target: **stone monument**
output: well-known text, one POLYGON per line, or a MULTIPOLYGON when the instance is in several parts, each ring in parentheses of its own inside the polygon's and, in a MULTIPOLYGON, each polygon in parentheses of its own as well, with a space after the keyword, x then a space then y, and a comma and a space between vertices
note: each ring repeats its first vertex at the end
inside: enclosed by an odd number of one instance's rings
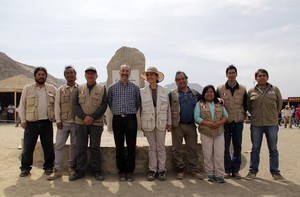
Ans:
MULTIPOLYGON (((115 52, 115 54, 111 59, 107 66, 107 83, 106 81, 107 90, 110 86, 110 85, 116 82, 120 79, 119 70, 119 69, 122 64, 126 64, 130 65, 131 69, 131 72, 130 81, 137 85, 141 88, 144 87, 144 81, 141 77, 140 79, 140 75, 145 69, 145 58, 144 54, 137 49, 135 48, 131 48, 123 46, 115 52)), ((108 108, 106 112, 107 128, 108 131, 112 131, 112 114, 110 109, 108 108)))

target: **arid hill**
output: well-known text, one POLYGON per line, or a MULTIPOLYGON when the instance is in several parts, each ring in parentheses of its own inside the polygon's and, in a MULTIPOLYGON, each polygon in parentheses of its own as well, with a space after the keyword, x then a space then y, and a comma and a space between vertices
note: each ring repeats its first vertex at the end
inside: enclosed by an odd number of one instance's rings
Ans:
MULTIPOLYGON (((4 53, 0 52, 0 88, 3 91, 11 89, 12 90, 22 90, 24 86, 30 83, 34 82, 33 72, 34 72, 35 67, 20 63, 14 60, 9 57, 4 53)), ((47 82, 52 84, 57 87, 64 83, 64 80, 55 78, 50 74, 48 72, 47 82)))

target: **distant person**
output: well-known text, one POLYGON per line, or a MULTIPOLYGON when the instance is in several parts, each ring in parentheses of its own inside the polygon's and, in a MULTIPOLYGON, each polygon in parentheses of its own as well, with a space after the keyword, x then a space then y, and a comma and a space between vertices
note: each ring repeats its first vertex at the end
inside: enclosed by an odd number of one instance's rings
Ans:
POLYGON ((194 109, 196 104, 201 98, 201 94, 197 91, 188 87, 188 78, 185 73, 181 71, 177 71, 175 75, 175 80, 177 88, 173 90, 169 93, 170 104, 171 108, 172 126, 172 142, 173 160, 176 166, 176 179, 183 179, 185 174, 185 165, 183 157, 183 140, 184 138, 187 149, 189 169, 191 174, 198 179, 203 179, 203 178, 199 171, 198 142, 197 144, 198 137, 194 120, 194 109))
POLYGON ((9 104, 7 108, 7 120, 10 120, 8 121, 13 120, 14 120, 14 109, 15 111, 14 105, 10 104, 9 104))
POLYGON ((171 130, 171 112, 168 97, 169 90, 157 84, 163 81, 164 77, 163 73, 158 71, 156 67, 150 67, 145 71, 140 76, 150 84, 140 90, 141 100, 141 127, 146 137, 149 144, 148 156, 149 160, 148 165, 148 171, 147 180, 152 181, 155 179, 156 173, 158 174, 158 178, 162 181, 166 180, 166 151, 165 142, 166 130, 169 131, 171 130))
POLYGON ((21 97, 19 107, 19 114, 21 121, 21 126, 24 130, 23 145, 23 150, 21 158, 21 170, 20 177, 24 177, 29 175, 32 168, 33 158, 33 154, 36 144, 38 136, 40 139, 44 154, 44 161, 43 168, 46 175, 50 175, 52 171, 54 159, 53 136, 53 125, 52 121, 55 121, 54 114, 54 103, 55 99, 56 89, 53 85, 46 83, 47 75, 47 70, 43 67, 37 67, 34 71, 35 82, 24 87, 21 97))
POLYGON ((296 117, 295 126, 298 127, 299 127, 300 115, 300 109, 298 106, 295 110, 295 119, 296 117))
POLYGON ((137 119, 136 114, 140 107, 140 91, 138 86, 129 81, 129 78, 131 73, 131 69, 129 65, 125 64, 121 65, 119 70, 120 80, 109 87, 108 92, 108 103, 113 115, 112 126, 116 148, 116 162, 117 168, 119 172, 119 180, 124 181, 126 180, 130 182, 134 180, 135 161, 136 149, 137 125, 137 119), (126 139, 127 150, 125 153, 124 143, 126 139))
POLYGON ((55 151, 55 160, 54 164, 53 173, 46 179, 50 180, 54 180, 62 176, 63 164, 64 155, 64 151, 65 143, 70 135, 70 146, 68 162, 68 170, 70 175, 73 175, 75 173, 76 161, 76 136, 75 117, 73 103, 75 97, 75 93, 78 86, 76 82, 76 73, 75 69, 71 66, 66 66, 64 72, 64 76, 67 82, 59 87, 56 93, 55 104, 55 115, 57 130, 56 134, 55 151))
POLYGON ((226 74, 227 80, 225 84, 218 86, 217 91, 219 97, 223 99, 225 108, 228 113, 228 117, 227 121, 224 125, 225 151, 224 161, 225 165, 225 173, 224 178, 228 178, 231 176, 236 179, 240 179, 241 175, 239 173, 242 160, 241 156, 242 144, 243 129, 244 121, 246 117, 247 105, 247 96, 246 87, 243 85, 238 83, 236 79, 237 75, 237 67, 231 65, 226 68, 226 74), (230 145, 232 140, 233 153, 231 158, 230 151, 230 145))
POLYGON ((16 123, 15 127, 18 127, 20 123, 19 110, 19 105, 16 109, 16 119, 15 123, 16 123))
POLYGON ((194 117, 195 121, 199 124, 198 129, 199 133, 201 133, 200 138, 201 138, 203 155, 204 157, 204 164, 205 170, 208 176, 208 181, 214 182, 215 181, 219 183, 224 183, 224 172, 225 174, 224 165, 224 130, 224 124, 227 120, 228 114, 226 110, 217 98, 215 89, 213 85, 208 85, 204 87, 202 94, 202 101, 198 102, 195 108, 194 113, 194 117))
POLYGON ((253 88, 248 91, 248 97, 247 101, 249 110, 252 115, 251 120, 251 127, 250 125, 252 147, 250 159, 250 166, 248 175, 245 177, 247 180, 251 180, 255 178, 259 170, 260 157, 260 153, 263 135, 265 134, 268 146, 269 152, 270 172, 274 180, 285 181, 285 180, 280 173, 279 166, 279 155, 277 147, 278 135, 279 127, 277 118, 282 106, 282 97, 279 89, 268 82, 269 77, 268 72, 264 69, 260 69, 255 72, 255 78, 257 85, 253 88))
POLYGON ((289 105, 286 105, 284 109, 284 126, 286 129, 288 122, 289 124, 289 128, 292 128, 292 111, 289 105))
POLYGON ((94 176, 97 180, 102 181, 106 178, 105 177, 101 168, 100 146, 101 138, 103 130, 104 122, 104 114, 107 108, 107 103, 106 90, 105 86, 99 83, 95 82, 98 77, 97 70, 93 67, 88 67, 85 71, 85 76, 87 83, 79 85, 75 93, 74 108, 76 128, 76 141, 77 155, 76 162, 77 160, 76 170, 74 174, 69 176, 69 181, 74 181, 85 177, 85 173, 87 166, 87 156, 88 142, 89 140, 90 152, 90 159, 91 169, 94 176))

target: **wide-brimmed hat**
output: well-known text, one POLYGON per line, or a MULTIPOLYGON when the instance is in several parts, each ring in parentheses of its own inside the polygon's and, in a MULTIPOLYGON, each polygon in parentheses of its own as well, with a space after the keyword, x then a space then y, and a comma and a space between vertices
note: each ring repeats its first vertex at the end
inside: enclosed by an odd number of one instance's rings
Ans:
POLYGON ((141 74, 140 77, 144 79, 145 80, 147 80, 146 73, 156 73, 158 76, 158 81, 161 82, 164 80, 164 74, 162 72, 158 71, 156 67, 148 67, 148 69, 141 74))
POLYGON ((97 73, 97 71, 95 67, 91 66, 89 67, 85 70, 85 72, 89 71, 93 71, 93 72, 97 73))

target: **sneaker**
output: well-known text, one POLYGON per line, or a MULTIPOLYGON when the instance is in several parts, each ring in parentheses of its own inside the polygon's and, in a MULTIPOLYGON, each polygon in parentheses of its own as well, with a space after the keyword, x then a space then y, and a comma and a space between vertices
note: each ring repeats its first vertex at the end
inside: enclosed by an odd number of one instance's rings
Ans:
POLYGON ((213 175, 208 175, 208 180, 206 181, 213 182, 215 181, 215 176, 213 175))
POLYGON ((74 167, 68 167, 69 176, 70 175, 74 175, 76 171, 74 167))
POLYGON ((274 180, 285 182, 288 181, 279 173, 273 173, 272 176, 274 180))
POLYGON ((100 181, 104 181, 105 180, 105 176, 104 175, 101 171, 98 171, 94 173, 95 178, 100 181))
POLYGON ((29 175, 30 174, 30 170, 21 170, 21 172, 19 176, 21 177, 25 177, 29 175))
POLYGON ((252 179, 256 178, 256 173, 254 172, 249 171, 249 172, 245 178, 247 180, 254 180, 252 179))
POLYGON ((45 174, 49 176, 50 175, 53 173, 53 169, 51 168, 47 168, 49 169, 45 169, 44 172, 45 174))
POLYGON ((130 182, 134 181, 134 177, 133 173, 128 173, 127 176, 127 181, 130 182))
POLYGON ((191 174, 196 178, 200 180, 203 180, 203 176, 198 172, 200 171, 192 171, 192 173, 191 174))
POLYGON ((225 183, 225 181, 223 177, 221 176, 217 176, 216 178, 215 176, 215 181, 218 183, 225 183))
POLYGON ((124 173, 119 173, 119 181, 126 181, 126 174, 124 173))
POLYGON ((166 171, 162 171, 160 172, 159 173, 159 180, 161 181, 165 181, 166 179, 166 171))
POLYGON ((156 172, 153 171, 149 171, 147 176, 147 180, 150 181, 154 181, 155 180, 155 176, 156 172))
MULTIPOLYGON (((233 178, 237 179, 241 179, 241 174, 240 176, 239 172, 233 172, 232 175, 233 178)), ((225 177, 224 176, 224 178, 225 178, 225 177)))
POLYGON ((178 179, 183 179, 184 177, 184 169, 178 169, 176 177, 178 179))
POLYGON ((225 171, 224 177, 225 179, 229 179, 231 175, 230 171, 225 171))
POLYGON ((74 175, 69 176, 69 181, 74 181, 85 177, 85 173, 80 171, 76 171, 74 175))
POLYGON ((62 172, 63 171, 54 169, 53 173, 46 179, 49 180, 54 180, 58 178, 62 177, 62 172))

